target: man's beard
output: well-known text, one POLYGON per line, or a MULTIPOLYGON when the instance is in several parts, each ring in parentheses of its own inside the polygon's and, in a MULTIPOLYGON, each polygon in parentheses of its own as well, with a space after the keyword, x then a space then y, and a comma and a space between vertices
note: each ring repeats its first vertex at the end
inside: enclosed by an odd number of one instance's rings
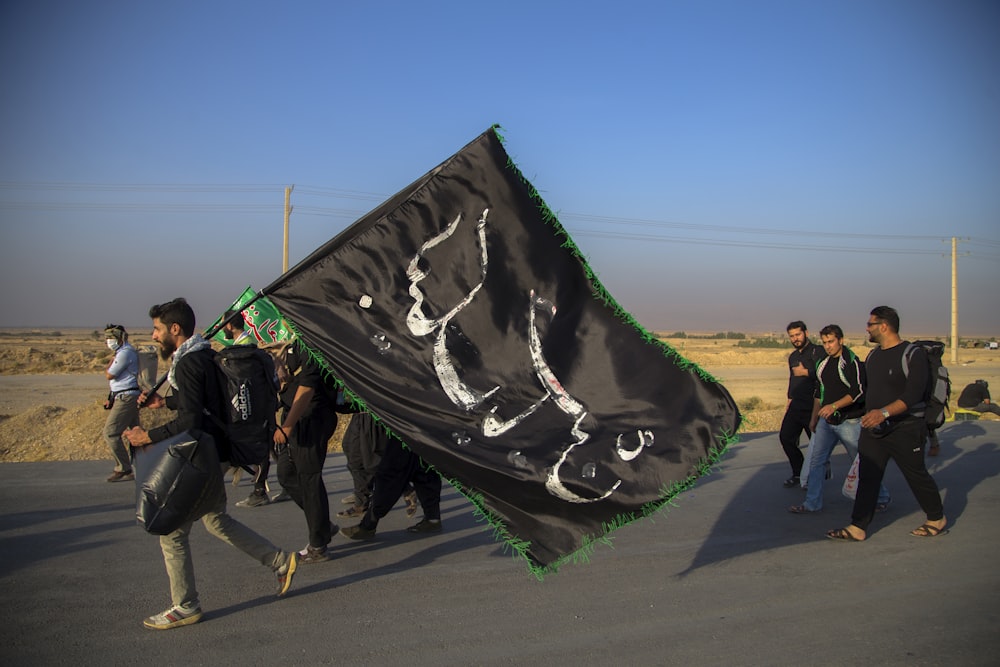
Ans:
POLYGON ((162 360, 169 360, 176 350, 176 342, 171 334, 167 333, 165 338, 159 341, 159 355, 162 360))
POLYGON ((806 345, 808 339, 803 338, 801 341, 792 341, 793 347, 797 349, 800 349, 806 345))
POLYGON ((226 329, 224 329, 223 332, 224 338, 227 340, 232 340, 235 338, 235 334, 232 330, 226 329))

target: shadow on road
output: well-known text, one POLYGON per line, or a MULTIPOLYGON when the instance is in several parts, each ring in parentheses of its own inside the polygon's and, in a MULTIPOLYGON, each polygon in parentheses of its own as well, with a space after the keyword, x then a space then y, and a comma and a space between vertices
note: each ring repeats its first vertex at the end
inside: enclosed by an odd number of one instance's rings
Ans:
MULTIPOLYGON (((677 575, 684 576, 702 568, 750 554, 822 539, 824 530, 849 523, 849 504, 823 509, 830 525, 811 522, 809 517, 795 517, 802 529, 789 529, 790 514, 784 509, 800 499, 774 483, 786 463, 780 461, 770 465, 758 466, 751 478, 736 492, 720 514, 707 538, 698 550, 690 565, 677 575)), ((974 424, 963 423, 946 426, 939 431, 941 455, 927 459, 928 466, 942 493, 946 514, 952 527, 958 526, 968 504, 969 493, 984 481, 1000 474, 1000 446, 983 428, 974 424)), ((906 514, 920 509, 894 464, 890 463, 886 478, 893 496, 893 506, 889 514, 877 516, 869 535, 874 535, 906 514)), ((710 474, 699 486, 717 476, 710 474)), ((756 439, 742 436, 741 443, 756 439)))

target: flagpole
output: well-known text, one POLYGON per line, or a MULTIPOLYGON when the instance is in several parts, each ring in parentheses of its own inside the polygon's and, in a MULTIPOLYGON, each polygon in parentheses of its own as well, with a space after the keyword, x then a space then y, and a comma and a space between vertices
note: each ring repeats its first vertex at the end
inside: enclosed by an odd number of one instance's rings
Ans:
POLYGON ((283 245, 282 268, 282 273, 287 272, 288 268, 289 242, 289 221, 292 208, 290 204, 290 195, 294 187, 294 185, 285 188, 284 211, 284 224, 283 245))

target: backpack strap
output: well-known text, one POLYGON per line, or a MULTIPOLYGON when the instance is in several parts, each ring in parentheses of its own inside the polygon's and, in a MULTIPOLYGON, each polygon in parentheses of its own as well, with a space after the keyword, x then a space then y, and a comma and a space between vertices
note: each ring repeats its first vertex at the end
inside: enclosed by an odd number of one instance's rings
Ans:
MULTIPOLYGON (((909 372, 909 362, 919 345, 913 342, 908 342, 901 360, 904 377, 908 378, 909 372)), ((924 417, 927 406, 927 387, 925 387, 922 396, 922 400, 912 406, 908 406, 908 414, 917 417, 924 417)), ((928 377, 928 383, 933 382, 933 378, 928 377)))
POLYGON ((915 343, 908 343, 901 358, 902 368, 904 376, 908 378, 909 372, 909 361, 915 351, 916 347, 915 343))

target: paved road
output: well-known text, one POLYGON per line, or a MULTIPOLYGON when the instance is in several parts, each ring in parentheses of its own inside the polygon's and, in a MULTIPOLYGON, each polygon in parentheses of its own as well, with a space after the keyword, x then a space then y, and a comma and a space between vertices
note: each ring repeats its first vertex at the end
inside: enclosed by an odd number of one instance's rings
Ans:
MULTIPOLYGON (((201 598, 206 615, 202 623, 166 632, 144 630, 141 619, 168 606, 167 583, 156 539, 144 533, 132 520, 133 486, 105 484, 106 462, 0 464, 0 664, 378 665, 793 665, 995 665, 1000 651, 1000 569, 996 568, 1000 539, 1000 422, 951 424, 942 431, 943 455, 931 460, 953 528, 949 534, 932 540, 908 535, 923 519, 894 467, 887 481, 896 497, 888 514, 878 516, 870 541, 854 544, 823 540, 824 530, 845 524, 851 507, 832 483, 826 490, 827 507, 820 515, 796 516, 785 511, 803 492, 780 487, 787 472, 775 434, 751 434, 724 459, 715 473, 682 497, 670 512, 619 530, 613 548, 598 546, 589 563, 569 566, 540 583, 506 553, 472 517, 467 502, 450 489, 445 493, 443 534, 415 539, 403 530, 409 522, 399 509, 385 518, 375 543, 335 542, 335 561, 303 567, 286 599, 272 597, 270 572, 197 528, 193 540, 201 598)), ((294 504, 230 510, 281 546, 300 547, 305 543, 304 521, 294 504)), ((342 456, 333 455, 325 472, 334 505, 349 486, 342 456)), ((833 460, 838 476, 847 469, 846 454, 833 460)), ((234 501, 250 491, 245 484, 229 493, 234 501)))

